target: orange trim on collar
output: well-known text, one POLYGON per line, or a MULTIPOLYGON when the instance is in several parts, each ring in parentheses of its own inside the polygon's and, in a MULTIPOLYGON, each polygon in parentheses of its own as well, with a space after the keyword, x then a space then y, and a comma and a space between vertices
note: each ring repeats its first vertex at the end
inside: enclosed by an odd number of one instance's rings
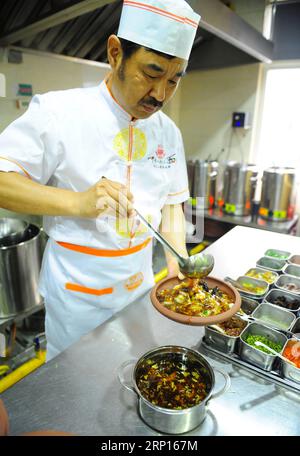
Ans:
POLYGON ((142 243, 133 247, 125 249, 115 250, 105 250, 73 244, 62 242, 57 242, 60 246, 70 250, 85 254, 92 255, 100 257, 118 257, 130 255, 139 251, 143 249, 148 245, 152 238, 150 236, 142 243))
POLYGON ((108 88, 107 80, 106 78, 105 83, 106 87, 110 95, 115 102, 123 111, 125 113, 129 116, 131 120, 135 120, 134 119, 131 115, 131 114, 128 113, 117 100, 114 96, 109 87, 108 88))

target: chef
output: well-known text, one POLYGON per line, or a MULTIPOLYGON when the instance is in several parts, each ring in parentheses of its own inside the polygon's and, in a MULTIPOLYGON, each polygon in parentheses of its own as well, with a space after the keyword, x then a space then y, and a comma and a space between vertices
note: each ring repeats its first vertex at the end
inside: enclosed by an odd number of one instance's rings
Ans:
MULTIPOLYGON (((44 229, 49 237, 43 258, 39 289, 45 301, 46 317, 47 360, 51 359, 84 335, 145 293, 154 285, 152 266, 152 234, 140 223, 134 212, 135 207, 157 228, 161 228, 164 236, 182 255, 186 255, 184 217, 181 204, 189 198, 186 167, 181 134, 173 122, 160 110, 173 96, 186 67, 200 18, 184 0, 124 0, 118 34, 109 36, 107 50, 111 71, 105 81, 96 87, 52 92, 35 96, 25 114, 11 124, 0 136, 0 206, 11 211, 44 216, 44 229)), ((178 264, 170 254, 166 253, 169 274, 178 274, 178 264)))

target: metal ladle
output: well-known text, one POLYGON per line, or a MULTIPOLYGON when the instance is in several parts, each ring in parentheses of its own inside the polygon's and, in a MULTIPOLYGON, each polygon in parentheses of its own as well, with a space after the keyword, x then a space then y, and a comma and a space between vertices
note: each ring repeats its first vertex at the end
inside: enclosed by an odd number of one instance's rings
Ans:
POLYGON ((151 230, 155 238, 167 249, 177 258, 179 266, 180 272, 185 276, 189 278, 203 278, 207 276, 212 270, 214 265, 214 257, 210 254, 199 253, 187 258, 182 257, 160 234, 135 208, 136 216, 151 230))

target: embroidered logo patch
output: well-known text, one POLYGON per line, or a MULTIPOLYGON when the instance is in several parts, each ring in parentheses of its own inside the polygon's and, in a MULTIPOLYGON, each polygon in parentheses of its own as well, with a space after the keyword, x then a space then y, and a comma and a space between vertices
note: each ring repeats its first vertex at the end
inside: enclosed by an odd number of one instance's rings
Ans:
POLYGON ((137 128, 133 128, 132 138, 130 138, 129 129, 125 128, 118 133, 114 138, 113 145, 114 149, 119 156, 124 160, 128 160, 130 141, 132 141, 132 160, 135 161, 142 159, 146 155, 147 149, 147 140, 144 132, 137 128))
POLYGON ((147 159, 151 160, 154 167, 163 169, 166 168, 170 168, 172 164, 176 163, 176 154, 172 154, 167 156, 165 151, 161 145, 158 145, 158 147, 154 155, 151 156, 147 159))
POLYGON ((144 279, 144 276, 142 272, 140 272, 128 278, 124 285, 124 286, 128 291, 132 291, 137 288, 141 285, 144 279))

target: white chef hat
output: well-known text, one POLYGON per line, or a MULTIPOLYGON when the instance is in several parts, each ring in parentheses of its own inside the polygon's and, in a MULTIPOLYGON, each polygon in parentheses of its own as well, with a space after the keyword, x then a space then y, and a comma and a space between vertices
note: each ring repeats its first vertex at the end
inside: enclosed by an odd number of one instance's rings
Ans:
POLYGON ((124 0, 118 33, 118 37, 122 38, 149 48, 155 50, 187 60, 189 59, 190 54, 200 19, 200 16, 193 11, 186 1, 182 0, 124 0))

